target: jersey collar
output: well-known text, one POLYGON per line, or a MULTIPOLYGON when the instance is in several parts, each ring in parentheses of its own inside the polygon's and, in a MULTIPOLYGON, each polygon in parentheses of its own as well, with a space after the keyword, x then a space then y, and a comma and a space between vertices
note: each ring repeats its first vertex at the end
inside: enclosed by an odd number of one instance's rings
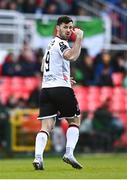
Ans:
POLYGON ((62 37, 56 36, 58 38, 62 40, 67 41, 67 40, 60 38, 62 37))

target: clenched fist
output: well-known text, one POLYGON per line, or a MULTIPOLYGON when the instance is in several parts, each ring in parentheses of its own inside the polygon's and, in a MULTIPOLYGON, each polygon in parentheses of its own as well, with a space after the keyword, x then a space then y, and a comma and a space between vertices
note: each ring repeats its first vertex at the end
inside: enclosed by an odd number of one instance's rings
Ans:
POLYGON ((77 28, 76 29, 75 27, 74 32, 77 38, 83 39, 83 31, 81 29, 77 28))
POLYGON ((70 40, 74 42, 76 39, 76 37, 82 39, 83 39, 83 31, 80 29, 75 27, 73 31, 72 29, 72 33, 70 39, 70 40))

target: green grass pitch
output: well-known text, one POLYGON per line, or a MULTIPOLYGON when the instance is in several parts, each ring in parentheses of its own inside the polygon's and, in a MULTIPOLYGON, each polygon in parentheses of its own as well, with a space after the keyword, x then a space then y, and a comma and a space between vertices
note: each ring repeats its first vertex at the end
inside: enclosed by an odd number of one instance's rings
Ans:
POLYGON ((46 157, 45 160, 45 170, 43 171, 35 171, 32 166, 32 162, 33 160, 29 158, 29 159, 24 158, 16 159, 0 159, 0 179, 127 179, 127 154, 91 154, 87 155, 83 154, 85 155, 76 156, 79 161, 83 164, 84 168, 81 170, 74 169, 69 165, 65 164, 60 156, 58 157, 46 157))

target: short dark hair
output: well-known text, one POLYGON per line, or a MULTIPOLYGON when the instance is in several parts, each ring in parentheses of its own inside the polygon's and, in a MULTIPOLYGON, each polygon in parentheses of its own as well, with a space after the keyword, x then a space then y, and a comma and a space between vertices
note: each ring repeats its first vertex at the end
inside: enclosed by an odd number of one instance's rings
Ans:
POLYGON ((63 23, 67 24, 74 21, 68 16, 62 16, 60 17, 59 17, 57 21, 57 25, 61 25, 63 23))

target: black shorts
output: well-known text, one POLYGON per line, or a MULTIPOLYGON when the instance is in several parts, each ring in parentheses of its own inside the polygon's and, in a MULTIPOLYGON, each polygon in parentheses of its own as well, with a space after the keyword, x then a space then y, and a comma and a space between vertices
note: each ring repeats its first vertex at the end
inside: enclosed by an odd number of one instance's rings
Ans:
POLYGON ((41 89, 40 97, 39 110, 39 115, 38 119, 43 119, 58 116, 58 118, 72 118, 75 116, 79 116, 80 114, 80 112, 77 100, 74 93, 73 89, 68 87, 55 87, 53 88, 45 88, 41 89))

